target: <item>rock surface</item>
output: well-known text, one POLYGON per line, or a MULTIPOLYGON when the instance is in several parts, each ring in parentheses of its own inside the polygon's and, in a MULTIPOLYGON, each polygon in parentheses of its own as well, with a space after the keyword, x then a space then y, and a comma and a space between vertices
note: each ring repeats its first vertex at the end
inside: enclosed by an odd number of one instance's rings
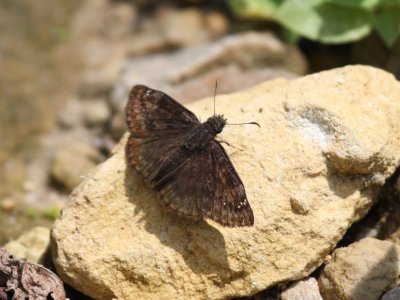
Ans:
POLYGON ((312 277, 299 281, 295 283, 285 290, 281 295, 281 300, 323 300, 319 291, 318 283, 316 279, 312 277))
POLYGON ((78 141, 74 143, 66 144, 58 149, 54 155, 54 156, 50 170, 50 175, 54 181, 55 181, 68 191, 70 191, 78 185, 81 179, 81 177, 95 167, 98 156, 97 152, 87 143, 82 141, 78 141))
POLYGON ((157 51, 159 52, 197 44, 208 41, 221 35, 225 34, 229 27, 229 23, 223 15, 216 12, 210 12, 204 13, 197 9, 190 8, 177 10, 165 7, 158 10, 153 17, 143 22, 139 33, 129 38, 128 47, 129 55, 133 56, 137 56, 150 53, 157 51))
POLYGON ((4 246, 5 249, 13 255, 17 257, 25 259, 33 263, 40 263, 49 245, 50 236, 50 232, 49 228, 38 226, 32 229, 21 236, 15 241, 11 241, 4 246))
MULTIPOLYGON (((262 129, 251 126, 227 126, 219 138, 236 147, 224 146, 244 183, 255 217, 255 225, 250 228, 224 228, 208 220, 194 223, 170 213, 160 206, 156 193, 145 185, 126 165, 123 140, 113 156, 86 177, 74 191, 61 216, 53 226, 51 240, 53 259, 60 277, 71 286, 96 299, 153 299, 157 298, 216 299, 254 294, 280 282, 297 280, 311 273, 342 237, 351 224, 364 216, 373 203, 382 180, 394 172, 400 157, 400 84, 388 73, 371 67, 352 66, 319 73, 291 81, 281 79, 268 82, 235 94, 218 96, 216 101, 230 122, 258 121, 262 129)), ((212 97, 192 104, 189 108, 203 120, 213 114, 212 97)))
POLYGON ((127 60, 121 73, 121 78, 115 86, 111 94, 110 104, 115 114, 111 125, 114 136, 118 135, 122 130, 126 130, 124 108, 129 91, 134 84, 144 84, 163 91, 181 102, 185 104, 212 94, 216 81, 218 81, 217 94, 231 93, 245 89, 270 79, 281 77, 292 79, 306 72, 307 64, 299 50, 282 42, 270 33, 245 32, 228 36, 216 41, 185 48, 172 53, 162 53, 144 56, 127 60))
POLYGON ((144 84, 171 94, 172 97, 177 97, 175 86, 184 83, 191 85, 190 81, 209 75, 209 73, 218 71, 221 67, 225 68, 229 67, 227 74, 233 73, 231 77, 224 74, 218 78, 214 75, 207 90, 197 90, 191 95, 198 98, 187 98, 180 100, 186 102, 204 97, 211 94, 217 78, 219 82, 219 93, 224 93, 225 85, 231 92, 245 88, 274 77, 281 76, 293 78, 298 74, 304 74, 307 68, 305 60, 299 50, 283 43, 272 34, 267 32, 266 33, 246 32, 225 37, 217 41, 186 48, 171 54, 155 54, 128 60, 122 72, 121 79, 114 89, 112 95, 112 104, 115 111, 122 111, 132 84, 144 84), (235 82, 240 89, 232 89, 230 82, 235 82))
POLYGON ((400 287, 397 287, 387 292, 382 296, 381 300, 396 300, 400 299, 400 287))
POLYGON ((386 291, 394 287, 400 282, 399 278, 400 274, 400 247, 391 242, 378 240, 371 238, 366 238, 345 248, 340 248, 334 251, 332 262, 326 266, 319 280, 322 294, 326 300, 377 300, 386 291))

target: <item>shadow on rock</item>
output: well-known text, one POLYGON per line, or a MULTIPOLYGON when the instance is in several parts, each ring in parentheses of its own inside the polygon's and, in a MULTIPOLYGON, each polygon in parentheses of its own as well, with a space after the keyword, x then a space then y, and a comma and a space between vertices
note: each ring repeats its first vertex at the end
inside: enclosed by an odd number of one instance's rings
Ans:
POLYGON ((211 275, 215 276, 214 280, 217 285, 244 276, 243 272, 236 272, 230 269, 228 261, 224 237, 220 231, 203 220, 196 221, 179 216, 169 211, 162 206, 155 191, 146 185, 135 173, 131 168, 127 167, 125 171, 125 186, 126 194, 130 202, 135 205, 135 215, 140 214, 144 215, 138 222, 144 222, 144 227, 148 232, 157 236, 161 243, 168 247, 173 249, 182 256, 186 264, 196 273, 211 275))
POLYGON ((399 270, 398 264, 399 260, 398 253, 395 248, 394 244, 386 250, 385 256, 374 264, 369 266, 370 270, 353 288, 351 294, 352 299, 376 299, 380 297, 383 293, 396 286, 396 282, 400 275, 399 270))

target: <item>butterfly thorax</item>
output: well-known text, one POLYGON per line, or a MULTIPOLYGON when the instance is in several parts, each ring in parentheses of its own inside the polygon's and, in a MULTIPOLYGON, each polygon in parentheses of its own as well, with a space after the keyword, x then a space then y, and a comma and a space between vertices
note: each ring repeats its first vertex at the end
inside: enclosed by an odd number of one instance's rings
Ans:
POLYGON ((192 151, 196 149, 201 149, 206 147, 209 142, 214 139, 214 137, 222 131, 226 123, 226 119, 221 115, 216 115, 208 118, 206 122, 200 124, 189 131, 188 136, 185 140, 185 143, 183 144, 183 148, 192 151))

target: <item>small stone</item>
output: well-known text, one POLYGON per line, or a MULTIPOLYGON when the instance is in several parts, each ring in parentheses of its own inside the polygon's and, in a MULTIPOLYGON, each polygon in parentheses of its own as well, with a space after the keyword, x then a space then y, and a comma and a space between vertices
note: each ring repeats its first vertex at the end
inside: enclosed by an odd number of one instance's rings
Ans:
POLYGON ((115 114, 112 119, 111 122, 111 124, 110 133, 114 140, 117 141, 121 138, 126 131, 126 124, 124 118, 121 114, 115 114))
POLYGON ((323 263, 326 265, 330 263, 332 260, 332 256, 330 255, 326 255, 323 259, 323 263))
POLYGON ((100 40, 94 40, 87 43, 84 49, 84 55, 87 66, 81 77, 79 88, 79 95, 84 98, 107 96, 109 92, 112 88, 120 73, 125 59, 126 50, 124 45, 119 43, 115 44, 100 40))
POLYGON ((109 39, 114 39, 123 38, 127 36, 131 31, 132 25, 135 20, 137 12, 135 10, 135 6, 131 3, 118 2, 109 3, 109 9, 105 10, 101 25, 102 29, 102 33, 109 39))
POLYGON ((16 204, 15 200, 11 198, 6 198, 0 201, 0 208, 5 211, 7 212, 11 211, 15 208, 16 204))
POLYGON ((323 300, 323 299, 319 291, 318 283, 316 279, 312 277, 296 282, 284 291, 282 292, 281 296, 281 300, 323 300))
POLYGON ((319 279, 320 289, 325 300, 347 299, 378 300, 383 293, 399 284, 400 268, 400 247, 391 242, 378 240, 371 238, 366 238, 354 243, 347 247, 336 249, 333 253, 333 257, 332 262, 326 265, 319 279))
POLYGON ((210 36, 215 37, 221 36, 227 32, 228 32, 229 28, 229 23, 225 16, 217 12, 208 12, 205 17, 205 21, 206 25, 210 31, 210 36))
POLYGON ((296 213, 301 215, 305 215, 308 213, 310 209, 309 205, 306 200, 302 199, 299 198, 295 196, 291 196, 290 201, 291 207, 294 213, 296 213))
MULTIPOLYGON (((219 73, 219 88, 217 93, 225 93, 237 91, 253 86, 268 79, 280 77, 293 78, 306 72, 307 66, 306 62, 299 50, 283 43, 272 34, 267 32, 263 33, 250 32, 226 36, 216 41, 188 47, 173 53, 148 55, 130 59, 123 68, 119 82, 114 87, 112 92, 111 103, 113 110, 122 113, 128 94, 133 84, 141 83, 168 93, 174 92, 180 82, 184 84, 192 79, 193 83, 192 87, 186 85, 185 90, 192 91, 190 99, 199 99, 212 94, 215 83, 215 75, 219 73), (202 85, 203 90, 199 93, 197 89, 199 76, 203 82, 211 82, 207 85, 202 85), (229 66, 228 70, 218 71, 222 66, 229 66), (230 72, 229 76, 224 76, 224 72, 230 72)), ((136 39, 131 42, 139 47, 143 44, 136 39)), ((156 48, 158 42, 155 38, 152 42, 156 48)), ((189 102, 186 98, 182 98, 180 102, 189 102)))
POLYGON ((80 100, 75 98, 72 98, 67 102, 65 106, 61 111, 58 116, 58 121, 59 125, 65 128, 67 128, 78 127, 82 122, 82 105, 80 100))
POLYGON ((188 8, 189 9, 177 10, 167 10, 163 11, 160 15, 160 29, 165 36, 168 42, 174 45, 187 46, 193 45, 202 41, 206 41, 208 37, 208 32, 204 29, 203 16, 200 11, 196 9, 188 8), (182 30, 183 27, 186 30, 182 30))
POLYGON ((49 245, 50 233, 50 229, 45 227, 38 226, 33 228, 29 231, 20 236, 17 240, 8 242, 4 247, 12 254, 15 256, 27 259, 29 261, 35 263, 40 263, 49 245))
POLYGON ((381 300, 399 300, 400 298, 400 287, 397 287, 387 292, 382 296, 381 300))
POLYGON ((95 149, 85 143, 77 141, 75 144, 67 145, 58 149, 55 154, 50 169, 50 177, 68 191, 72 191, 73 188, 78 185, 82 178, 81 177, 86 174, 96 166, 98 155, 95 149))
POLYGON ((35 190, 35 188, 37 188, 34 181, 32 180, 26 180, 23 185, 24 190, 28 192, 31 192, 35 190))
POLYGON ((83 112, 85 123, 90 126, 102 125, 103 124, 110 119, 111 113, 109 108, 105 99, 100 99, 102 100, 90 100, 84 101, 83 106, 83 112))
POLYGON ((229 23, 223 15, 215 12, 204 14, 200 10, 191 8, 181 9, 164 8, 158 10, 153 18, 146 20, 142 25, 142 30, 131 36, 128 42, 128 52, 130 56, 135 56, 159 52, 165 50, 186 47, 202 43, 208 41, 213 38, 219 37, 228 31, 229 27, 229 23))

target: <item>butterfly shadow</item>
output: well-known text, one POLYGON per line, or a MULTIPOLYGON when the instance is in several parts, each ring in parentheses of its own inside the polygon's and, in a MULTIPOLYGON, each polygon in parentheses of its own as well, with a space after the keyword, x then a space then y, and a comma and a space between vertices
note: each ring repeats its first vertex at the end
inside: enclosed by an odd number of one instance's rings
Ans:
POLYGON ((244 276, 243 271, 235 271, 230 268, 228 261, 228 255, 226 250, 225 239, 220 231, 203 220, 198 221, 186 218, 169 211, 162 206, 155 191, 148 187, 135 172, 132 168, 127 167, 125 171, 125 180, 124 185, 127 198, 134 206, 134 215, 132 219, 136 226, 141 227, 148 232, 158 237, 161 243, 177 252, 184 260, 186 264, 194 273, 201 274, 205 274, 212 277, 215 284, 224 284, 237 278, 244 276))

